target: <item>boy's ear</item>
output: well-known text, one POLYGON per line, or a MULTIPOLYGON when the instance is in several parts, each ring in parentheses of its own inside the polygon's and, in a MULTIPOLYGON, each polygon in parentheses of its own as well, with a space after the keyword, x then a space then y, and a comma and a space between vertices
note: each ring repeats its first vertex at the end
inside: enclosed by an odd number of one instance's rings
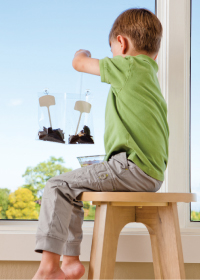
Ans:
POLYGON ((121 35, 118 35, 117 38, 118 43, 120 44, 120 47, 122 54, 125 54, 127 50, 128 43, 126 38, 121 35))
POLYGON ((159 54, 157 54, 154 59, 155 61, 156 59, 158 55, 159 54))

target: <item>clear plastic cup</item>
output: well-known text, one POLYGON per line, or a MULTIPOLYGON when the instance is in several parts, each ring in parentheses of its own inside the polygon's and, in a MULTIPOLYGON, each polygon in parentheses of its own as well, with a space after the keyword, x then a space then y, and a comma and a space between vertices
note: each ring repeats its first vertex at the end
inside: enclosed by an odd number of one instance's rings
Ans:
POLYGON ((95 155, 93 156, 89 156, 77 157, 78 160, 81 166, 82 167, 83 167, 94 164, 103 162, 105 157, 105 155, 95 155))

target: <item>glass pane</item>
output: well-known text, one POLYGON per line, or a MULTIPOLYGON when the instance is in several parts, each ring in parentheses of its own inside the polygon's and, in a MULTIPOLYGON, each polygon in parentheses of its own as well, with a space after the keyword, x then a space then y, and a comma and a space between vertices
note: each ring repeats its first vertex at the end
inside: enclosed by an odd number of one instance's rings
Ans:
MULTIPOLYGON (((37 220, 39 215, 42 195, 45 183, 49 178, 81 167, 76 157, 98 155, 105 155, 103 138, 104 132, 104 114, 109 85, 101 83, 100 77, 81 73, 74 70, 72 66, 72 60, 76 51, 80 49, 89 49, 93 58, 103 58, 107 56, 112 56, 108 42, 108 35, 115 18, 124 10, 134 7, 146 7, 155 13, 155 0, 96 1, 89 0, 85 1, 47 0, 37 0, 33 1, 21 0, 12 0, 8 1, 1 1, 0 17, 1 37, 0 51, 1 55, 0 72, 1 81, 0 86, 1 97, 0 110, 1 128, 0 147, 1 161, 0 166, 1 174, 0 197, 0 219, 29 220, 37 220), (83 93, 88 88, 93 95, 93 119, 95 138, 95 145, 64 145, 60 143, 49 142, 36 140, 39 126, 38 121, 38 94, 48 88, 49 93, 83 93)), ((84 202, 85 216, 86 220, 94 219, 95 208, 88 202, 84 202)))
POLYGON ((200 95, 199 70, 200 58, 199 47, 200 43, 199 30, 199 21, 200 5, 200 1, 196 0, 191 0, 191 5, 192 3, 191 10, 191 49, 191 192, 198 194, 198 203, 191 203, 191 221, 200 221, 200 179, 199 175, 200 171, 200 121, 200 95))

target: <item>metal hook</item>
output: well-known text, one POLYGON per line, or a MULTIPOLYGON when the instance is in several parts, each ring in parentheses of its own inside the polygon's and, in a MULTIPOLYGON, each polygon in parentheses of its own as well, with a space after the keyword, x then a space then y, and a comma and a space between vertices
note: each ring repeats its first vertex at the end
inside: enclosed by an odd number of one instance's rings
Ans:
POLYGON ((48 89, 49 88, 45 88, 44 91, 44 93, 48 95, 49 94, 48 89))

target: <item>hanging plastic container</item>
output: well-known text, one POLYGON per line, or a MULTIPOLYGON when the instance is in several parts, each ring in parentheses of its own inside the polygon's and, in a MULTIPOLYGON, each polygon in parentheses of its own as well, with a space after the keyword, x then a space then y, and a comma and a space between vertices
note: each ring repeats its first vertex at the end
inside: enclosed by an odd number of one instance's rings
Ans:
POLYGON ((55 142, 66 144, 94 144, 94 134, 93 125, 92 110, 92 106, 91 102, 93 97, 90 90, 86 90, 84 94, 60 93, 49 94, 48 89, 43 92, 38 94, 38 111, 39 129, 36 140, 39 140, 55 142))
POLYGON ((64 120, 66 107, 66 103, 65 96, 62 95, 64 94, 56 94, 50 95, 47 89, 42 93, 38 93, 39 107, 39 111, 38 109, 39 115, 39 128, 37 139, 39 140, 55 142, 61 143, 65 144, 64 133, 65 122, 64 120))
POLYGON ((91 90, 86 90, 84 95, 76 94, 67 94, 67 110, 69 121, 69 125, 67 128, 67 135, 69 135, 68 140, 68 144, 94 144, 94 133, 93 126, 92 109, 92 105, 91 103, 92 99, 92 95, 90 91, 91 90))

